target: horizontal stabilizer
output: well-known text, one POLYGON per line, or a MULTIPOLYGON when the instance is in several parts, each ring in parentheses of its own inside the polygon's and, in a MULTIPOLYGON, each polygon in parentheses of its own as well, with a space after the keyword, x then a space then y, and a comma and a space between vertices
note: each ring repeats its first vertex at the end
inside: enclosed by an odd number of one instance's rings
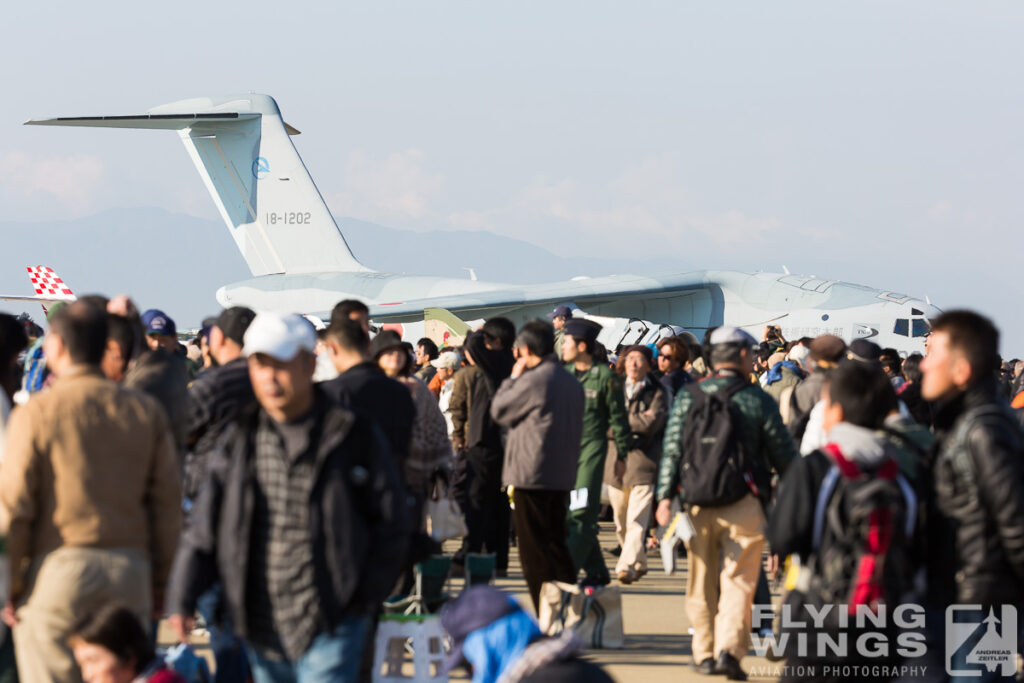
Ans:
POLYGON ((46 119, 30 119, 24 125, 36 125, 144 129, 179 130, 187 129, 200 122, 236 121, 250 119, 258 119, 261 114, 249 113, 226 112, 222 113, 158 114, 152 114, 117 116, 62 117, 46 119))
MULTIPOLYGON (((205 113, 181 114, 154 114, 111 116, 71 117, 61 117, 46 119, 31 119, 25 122, 26 125, 93 127, 143 129, 181 130, 200 122, 235 121, 258 118, 260 114, 231 112, 213 114, 205 113)), ((285 130, 291 136, 298 135, 302 132, 284 121, 285 130)))
POLYGON ((24 295, 0 295, 0 301, 18 301, 33 302, 43 304, 49 304, 61 302, 66 303, 75 299, 69 299, 65 297, 59 298, 37 295, 30 296, 24 295))

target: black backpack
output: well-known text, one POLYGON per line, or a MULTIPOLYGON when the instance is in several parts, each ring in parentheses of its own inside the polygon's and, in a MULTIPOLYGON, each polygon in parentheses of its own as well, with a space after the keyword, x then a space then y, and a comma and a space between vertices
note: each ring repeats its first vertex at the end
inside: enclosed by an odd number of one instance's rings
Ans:
POLYGON ((751 384, 742 379, 737 380, 711 393, 703 391, 700 384, 689 384, 684 387, 691 394, 693 402, 688 411, 683 435, 680 480, 683 500, 688 504, 703 506, 722 506, 736 502, 749 493, 760 494, 755 481, 761 479, 743 448, 739 432, 743 417, 730 397, 751 384))
POLYGON ((917 514, 917 499, 913 487, 901 476, 896 460, 888 459, 869 472, 838 455, 823 481, 813 517, 813 555, 811 560, 810 601, 821 604, 847 605, 851 610, 864 604, 874 611, 880 604, 897 605, 910 587, 913 571, 911 552, 917 514))

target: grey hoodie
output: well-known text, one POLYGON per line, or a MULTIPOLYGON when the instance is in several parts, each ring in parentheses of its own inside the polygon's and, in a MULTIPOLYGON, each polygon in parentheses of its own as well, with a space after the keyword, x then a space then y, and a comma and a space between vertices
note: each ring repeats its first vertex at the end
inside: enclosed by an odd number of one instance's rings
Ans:
POLYGON ((891 446, 881 433, 870 429, 843 422, 834 426, 828 435, 827 441, 838 446, 842 454, 849 460, 855 463, 863 469, 874 469, 885 460, 892 457, 891 446))

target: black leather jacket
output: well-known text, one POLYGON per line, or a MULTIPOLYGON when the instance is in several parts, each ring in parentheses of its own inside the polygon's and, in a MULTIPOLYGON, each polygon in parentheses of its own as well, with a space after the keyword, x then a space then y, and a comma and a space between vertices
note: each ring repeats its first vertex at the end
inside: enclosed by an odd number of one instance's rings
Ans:
POLYGON ((985 605, 1024 603, 1024 437, 1008 404, 998 396, 998 388, 994 380, 979 383, 938 407, 935 416, 935 426, 938 439, 932 471, 933 490, 928 512, 929 597, 942 602, 979 603, 985 605))

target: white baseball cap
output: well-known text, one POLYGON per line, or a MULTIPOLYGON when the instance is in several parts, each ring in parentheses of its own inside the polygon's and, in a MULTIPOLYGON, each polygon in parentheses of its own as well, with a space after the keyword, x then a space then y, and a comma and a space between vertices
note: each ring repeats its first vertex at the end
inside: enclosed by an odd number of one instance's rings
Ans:
POLYGON ((453 351, 447 351, 440 354, 438 358, 430 361, 430 364, 437 369, 458 369, 461 365, 461 361, 459 355, 453 351))
POLYGON ((709 344, 712 346, 727 344, 743 344, 752 347, 757 346, 758 342, 748 333, 740 328, 729 326, 721 326, 714 330, 710 335, 709 344))
POLYGON ((262 353, 284 362, 292 361, 302 349, 313 354, 316 347, 317 337, 312 323, 299 315, 262 312, 257 314, 245 332, 243 348, 247 356, 262 353))

